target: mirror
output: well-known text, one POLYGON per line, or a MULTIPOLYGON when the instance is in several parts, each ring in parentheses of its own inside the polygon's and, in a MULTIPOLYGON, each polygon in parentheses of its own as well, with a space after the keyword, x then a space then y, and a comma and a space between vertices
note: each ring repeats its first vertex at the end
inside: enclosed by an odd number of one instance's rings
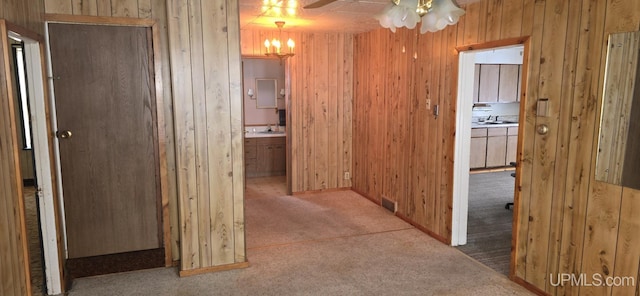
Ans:
POLYGON ((256 100, 257 108, 277 108, 277 79, 256 79, 256 100))
POLYGON ((636 168, 640 166, 640 65, 639 61, 640 45, 640 32, 615 33, 609 36, 604 83, 596 165, 596 180, 632 188, 640 189, 640 171, 636 168))

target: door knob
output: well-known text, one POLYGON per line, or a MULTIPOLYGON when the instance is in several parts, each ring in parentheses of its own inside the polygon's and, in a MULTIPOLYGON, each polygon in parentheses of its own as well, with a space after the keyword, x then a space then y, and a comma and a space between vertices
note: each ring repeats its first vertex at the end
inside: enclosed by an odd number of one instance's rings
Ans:
POLYGON ((548 133, 549 129, 549 128, 546 124, 542 124, 537 127, 537 133, 541 135, 544 135, 548 133))
POLYGON ((72 132, 68 130, 63 130, 65 131, 58 131, 56 132, 56 136, 61 139, 67 139, 72 137, 72 132))

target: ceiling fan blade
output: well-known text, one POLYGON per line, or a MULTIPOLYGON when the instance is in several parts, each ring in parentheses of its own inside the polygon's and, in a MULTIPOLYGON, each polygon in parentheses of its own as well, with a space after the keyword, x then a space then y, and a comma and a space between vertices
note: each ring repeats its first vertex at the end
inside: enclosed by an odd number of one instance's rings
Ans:
POLYGON ((320 0, 315 2, 314 2, 303 7, 304 9, 308 9, 319 8, 334 2, 338 0, 320 0))

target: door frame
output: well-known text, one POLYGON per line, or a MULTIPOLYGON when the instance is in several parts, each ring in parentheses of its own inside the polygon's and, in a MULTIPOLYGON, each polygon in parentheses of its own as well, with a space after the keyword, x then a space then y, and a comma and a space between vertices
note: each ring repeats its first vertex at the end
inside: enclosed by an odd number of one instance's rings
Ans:
MULTIPOLYGON (((41 210, 39 218, 41 220, 40 229, 42 236, 45 278, 48 294, 58 294, 62 292, 62 281, 61 256, 57 234, 59 217, 55 215, 56 201, 54 194, 52 173, 53 169, 53 163, 49 155, 51 147, 48 136, 48 130, 46 97, 44 69, 44 38, 36 33, 1 19, 0 24, 0 34, 4 47, 8 46, 8 38, 21 41, 24 45, 26 76, 29 94, 30 116, 32 122, 33 146, 36 169, 35 173, 38 181, 37 195, 38 199, 38 206, 41 210)), ((24 253, 25 258, 24 262, 25 274, 27 281, 26 293, 31 294, 30 276, 28 250, 28 239, 26 233, 24 207, 21 202, 18 213, 24 239, 22 245, 24 250, 17 250, 24 253)), ((4 69, 7 79, 14 76, 7 63, 4 69)), ((8 94, 9 101, 16 101, 14 94, 11 90, 8 94)), ((4 57, 9 58, 8 48, 5 48, 4 57)), ((22 190, 20 189, 18 198, 23 199, 22 190)), ((13 128, 16 133, 18 128, 14 124, 13 128)))
MULTIPOLYGON (((454 154, 453 195, 452 206, 452 223, 451 246, 466 245, 467 234, 469 169, 471 117, 473 102, 465 98, 471 97, 473 82, 473 68, 469 69, 470 65, 474 62, 472 51, 479 51, 520 45, 524 47, 523 51, 522 78, 520 95, 520 104, 518 132, 515 185, 517 190, 520 184, 521 158, 524 134, 526 97, 526 84, 528 72, 528 63, 530 42, 528 37, 515 38, 458 47, 456 57, 458 74, 456 87, 457 93, 457 99, 455 124, 456 128, 454 154)), ((520 191, 514 190, 513 222, 511 262, 509 266, 514 267, 515 257, 515 246, 517 241, 520 201, 520 191)), ((513 275, 513 267, 510 272, 513 275)))
MULTIPOLYGON (((56 123, 55 96, 53 84, 54 77, 52 71, 48 24, 53 23, 113 26, 125 26, 142 27, 151 29, 151 39, 152 37, 155 92, 157 136, 160 187, 163 240, 162 244, 165 252, 165 266, 172 266, 172 252, 168 189, 165 127, 164 114, 164 104, 161 50, 160 41, 160 28, 155 20, 148 19, 110 17, 83 16, 45 14, 45 29, 47 49, 47 75, 53 78, 48 80, 51 111, 51 122, 53 131, 57 129, 56 123)), ((62 190, 62 177, 60 163, 59 140, 53 136, 54 156, 56 164, 56 171, 58 192, 61 213, 64 214, 64 198, 62 190)), ((65 258, 68 257, 67 246, 66 228, 64 219, 61 219, 65 254, 65 258)))
MULTIPOLYGON (((280 62, 284 70, 284 86, 285 92, 284 99, 286 123, 288 127, 285 127, 285 147, 286 155, 285 159, 286 163, 286 195, 292 195, 292 176, 291 151, 292 147, 291 124, 291 100, 290 96, 291 92, 291 65, 290 61, 287 57, 286 59, 281 59, 280 62)), ((272 60, 276 58, 261 55, 241 55, 241 59, 263 59, 272 60)), ((243 93, 242 108, 242 126, 243 130, 246 130, 244 119, 245 110, 244 101, 244 95, 243 93)), ((242 83, 244 84, 244 66, 242 67, 242 83)), ((246 173, 245 176, 245 189, 246 187, 246 173)), ((244 93, 244 85, 242 87, 244 93)), ((245 134, 243 132, 243 139, 245 134)))

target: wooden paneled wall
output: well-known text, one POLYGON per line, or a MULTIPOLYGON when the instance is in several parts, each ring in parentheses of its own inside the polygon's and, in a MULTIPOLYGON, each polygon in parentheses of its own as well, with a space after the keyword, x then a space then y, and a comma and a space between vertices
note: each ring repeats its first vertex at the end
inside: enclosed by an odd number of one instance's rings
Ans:
POLYGON ((384 196, 398 201, 398 213, 445 241, 451 239, 451 214, 453 154, 456 110, 457 48, 521 36, 529 37, 527 80, 522 95, 521 141, 517 210, 517 241, 515 247, 514 278, 552 295, 634 295, 637 291, 640 256, 640 191, 595 181, 594 170, 607 38, 609 33, 638 30, 640 26, 640 2, 633 0, 583 1, 481 0, 464 6, 466 13, 458 24, 436 33, 419 34, 412 30, 403 29, 394 34, 382 29, 357 35, 355 39, 355 75, 353 159, 354 163, 353 188, 378 201, 384 196), (550 283, 561 273, 584 274, 589 280, 594 275, 635 277, 636 287, 574 286, 567 284, 558 288, 550 283), (539 117, 535 114, 537 98, 549 98, 549 117, 539 117), (550 132, 543 136, 536 133, 536 126, 547 124, 550 132), (429 99, 431 107, 439 104, 440 114, 435 116, 426 108, 429 99))
POLYGON ((167 0, 133 0, 111 1, 89 0, 44 0, 46 14, 78 15, 116 17, 149 18, 153 19, 157 22, 160 29, 160 68, 155 71, 162 71, 164 104, 165 140, 167 168, 167 174, 171 227, 172 258, 177 261, 180 257, 179 252, 180 238, 178 216, 178 206, 176 176, 176 167, 173 112, 173 100, 171 90, 171 76, 169 60, 169 44, 167 26, 167 0))
POLYGON ((181 247, 181 276, 208 271, 247 266, 246 260, 244 234, 244 168, 240 40, 238 2, 231 0, 173 0, 168 2, 168 13, 175 125, 178 189, 180 215, 181 247))
POLYGON ((18 157, 20 150, 15 127, 15 113, 14 102, 9 99, 13 87, 10 82, 13 74, 9 69, 8 65, 10 56, 10 49, 1 44, 7 44, 6 28, 2 22, 0 28, 0 34, 4 34, 0 43, 1 54, 0 59, 0 104, 0 279, 0 295, 30 295, 29 270, 27 261, 26 232, 24 221, 24 206, 22 184, 22 179, 20 171, 20 165, 18 157))
POLYGON ((355 73, 356 94, 354 105, 354 189, 375 200, 385 197, 398 202, 398 214, 417 222, 442 240, 448 240, 450 231, 450 182, 452 170, 452 137, 451 124, 455 102, 443 98, 451 95, 451 80, 445 80, 443 76, 452 74, 453 53, 445 47, 451 44, 443 33, 417 36, 415 31, 401 30, 394 34, 381 30, 356 36, 355 73), (433 110, 437 105, 440 110, 440 116, 433 115, 433 110), (431 108, 427 110, 427 101, 431 108))
MULTIPOLYGON (((288 105, 291 121, 286 124, 291 131, 290 147, 292 168, 290 172, 293 192, 300 192, 351 187, 351 179, 345 179, 345 172, 351 174, 352 166, 352 116, 353 94, 353 38, 352 34, 336 33, 299 33, 283 33, 282 40, 292 38, 296 43, 295 51, 296 55, 288 60, 291 87, 288 105)), ((276 31, 241 30, 242 54, 248 56, 261 56, 265 54, 264 39, 278 37, 276 31)))
POLYGON ((45 0, 4 0, 0 2, 0 18, 3 18, 15 24, 23 27, 39 34, 43 35, 44 29, 43 20, 45 0))
MULTIPOLYGON (((19 156, 21 147, 15 127, 15 123, 19 115, 15 113, 15 103, 9 99, 13 87, 10 82, 13 74, 6 66, 10 63, 11 49, 3 47, 1 44, 9 44, 4 23, 2 23, 0 33, 2 40, 0 45, 0 96, 0 252, 0 295, 17 296, 30 295, 31 291, 27 252, 26 231, 24 223, 20 218, 24 212, 24 208, 19 156)), ((0 2, 0 17, 39 33, 43 32, 42 16, 44 11, 44 3, 40 0, 12 0, 0 2)))

